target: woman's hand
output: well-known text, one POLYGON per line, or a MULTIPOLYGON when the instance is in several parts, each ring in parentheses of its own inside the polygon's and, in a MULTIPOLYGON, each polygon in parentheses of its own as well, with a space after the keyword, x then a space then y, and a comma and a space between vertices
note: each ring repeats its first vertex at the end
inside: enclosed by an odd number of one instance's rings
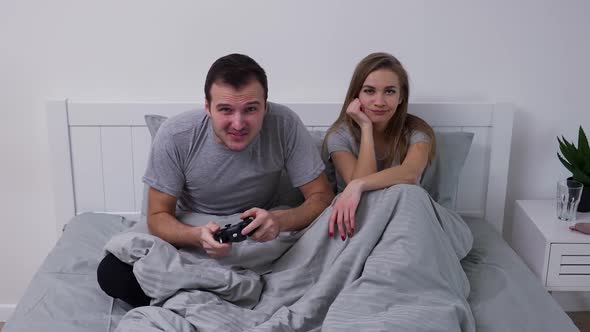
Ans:
POLYGON ((357 180, 352 180, 346 187, 334 204, 331 215, 329 219, 329 235, 331 238, 334 234, 334 225, 337 224, 339 233, 343 242, 346 238, 346 234, 350 237, 353 235, 355 228, 355 213, 361 198, 363 191, 361 182, 357 180))
POLYGON ((348 105, 346 112, 361 128, 368 126, 372 128, 372 123, 368 116, 364 112, 360 101, 357 97, 348 105))

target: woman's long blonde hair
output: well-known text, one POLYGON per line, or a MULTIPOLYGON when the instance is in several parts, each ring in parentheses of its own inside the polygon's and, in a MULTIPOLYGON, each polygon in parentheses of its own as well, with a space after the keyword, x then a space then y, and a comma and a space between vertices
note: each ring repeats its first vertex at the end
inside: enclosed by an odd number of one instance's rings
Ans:
POLYGON ((385 164, 387 168, 395 160, 402 163, 407 153, 411 133, 415 130, 424 132, 430 140, 431 148, 429 159, 429 163, 434 159, 436 143, 433 130, 425 121, 418 117, 407 113, 410 91, 408 77, 407 73, 400 62, 393 56, 387 53, 380 52, 370 54, 360 61, 356 67, 352 77, 339 117, 335 122, 328 130, 325 137, 323 146, 325 152, 327 147, 326 143, 328 136, 345 124, 352 133, 357 144, 360 144, 361 132, 359 125, 345 112, 352 101, 359 96, 362 87, 368 75, 377 70, 382 69, 390 70, 398 76, 401 85, 400 92, 401 103, 397 107, 396 111, 384 130, 384 136, 389 139, 388 150, 385 159, 385 164))

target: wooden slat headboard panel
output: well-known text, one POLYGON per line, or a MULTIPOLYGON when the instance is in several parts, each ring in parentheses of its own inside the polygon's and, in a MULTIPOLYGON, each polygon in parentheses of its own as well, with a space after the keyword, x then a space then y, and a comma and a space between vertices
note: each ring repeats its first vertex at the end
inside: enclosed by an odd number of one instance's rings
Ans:
MULTIPOLYGON (((159 114, 169 116, 188 110, 201 108, 202 105, 180 102, 92 102, 63 100, 48 102, 47 106, 52 156, 58 232, 73 215, 85 212, 105 212, 126 215, 135 215, 140 211, 143 185, 141 179, 147 160, 151 140, 143 116, 147 114, 159 114)), ((498 230, 502 228, 504 212, 513 113, 510 104, 416 103, 410 105, 410 112, 421 117, 434 127, 435 131, 466 131, 475 133, 473 144, 461 174, 457 196, 457 210, 464 215, 483 217, 498 230)), ((304 123, 312 130, 326 128, 338 117, 341 105, 336 103, 284 103, 299 114, 304 123)))

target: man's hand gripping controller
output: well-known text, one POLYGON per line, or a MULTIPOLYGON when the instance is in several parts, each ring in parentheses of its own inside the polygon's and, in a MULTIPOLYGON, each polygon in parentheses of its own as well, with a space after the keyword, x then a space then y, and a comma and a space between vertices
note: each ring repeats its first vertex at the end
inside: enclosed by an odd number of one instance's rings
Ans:
POLYGON ((247 235, 242 235, 241 233, 243 229, 251 223, 254 219, 253 217, 249 217, 234 225, 227 224, 221 229, 213 234, 214 240, 220 243, 225 243, 240 242, 246 240, 249 235, 254 233, 257 230, 255 229, 247 235))

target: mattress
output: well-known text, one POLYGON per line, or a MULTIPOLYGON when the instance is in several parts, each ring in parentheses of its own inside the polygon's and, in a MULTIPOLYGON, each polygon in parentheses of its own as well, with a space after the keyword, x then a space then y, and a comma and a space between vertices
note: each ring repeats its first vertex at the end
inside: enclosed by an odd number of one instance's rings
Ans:
MULTIPOLYGON (((88 213, 77 216, 70 221, 58 242, 35 275, 12 316, 3 328, 3 332, 30 331, 85 331, 100 332, 113 331, 121 318, 129 308, 125 303, 111 298, 101 291, 96 280, 96 269, 103 256, 102 248, 111 236, 130 228, 134 222, 119 216, 104 214, 88 213)), ((468 299, 479 331, 578 331, 569 318, 545 290, 539 281, 501 237, 489 224, 481 220, 467 218, 467 222, 474 236, 474 245, 472 251, 461 263, 470 281, 471 291, 468 299)))
POLYGON ((490 224, 482 220, 465 218, 474 236, 474 243, 473 248, 466 258, 461 262, 470 282, 471 290, 468 298, 476 323, 477 331, 485 332, 490 331, 579 331, 571 320, 543 287, 541 282, 493 228, 490 224))

